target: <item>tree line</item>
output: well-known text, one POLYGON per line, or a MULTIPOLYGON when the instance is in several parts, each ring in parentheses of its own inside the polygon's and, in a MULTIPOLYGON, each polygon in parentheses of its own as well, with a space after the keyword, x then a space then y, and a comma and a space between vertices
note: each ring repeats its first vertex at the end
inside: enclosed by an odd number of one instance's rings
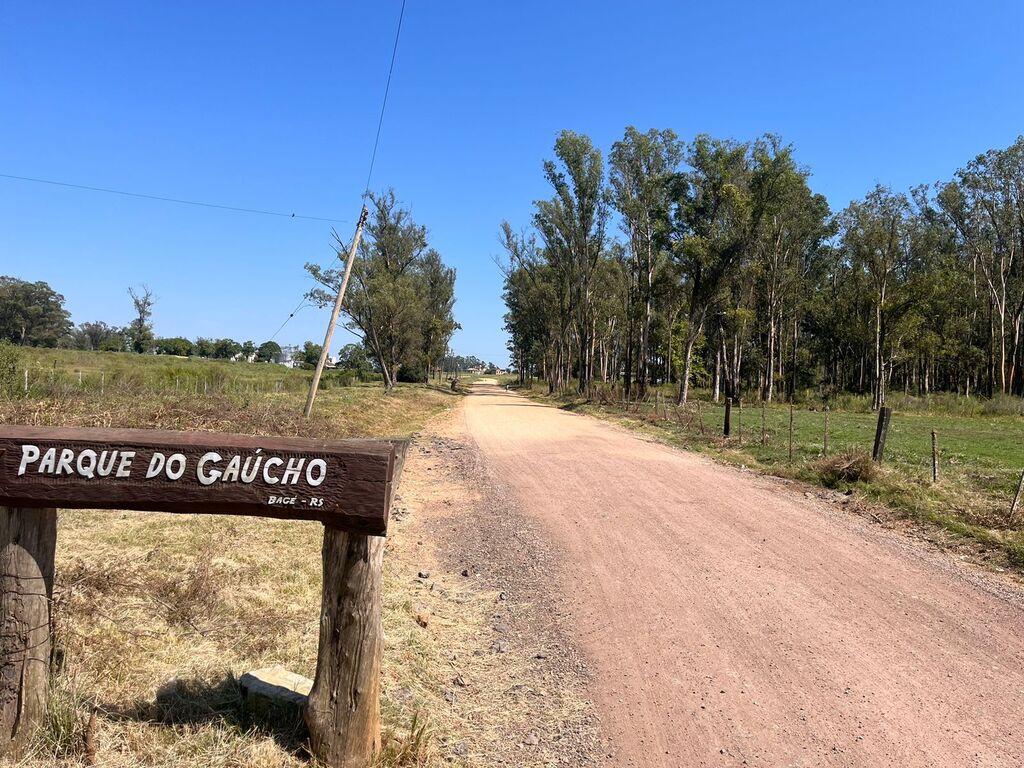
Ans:
POLYGON ((201 357, 215 359, 249 359, 261 361, 276 361, 282 357, 282 349, 276 342, 268 341, 258 347, 251 341, 239 342, 229 338, 198 338, 194 341, 181 337, 158 337, 153 334, 152 315, 155 298, 148 288, 129 288, 128 293, 135 310, 135 316, 127 326, 110 325, 103 321, 90 321, 75 325, 65 307, 65 298, 44 281, 30 282, 9 276, 0 276, 0 339, 19 346, 56 347, 86 351, 129 352, 201 357))
POLYGON ((503 222, 505 319, 510 352, 522 380, 538 376, 552 391, 588 392, 593 381, 618 382, 630 396, 644 397, 652 385, 673 382, 679 402, 686 402, 691 384, 709 387, 715 399, 749 394, 770 401, 815 389, 825 398, 839 391, 870 395, 876 408, 893 388, 909 393, 949 392, 1024 395, 1024 136, 1006 149, 990 150, 970 161, 949 180, 901 192, 880 185, 837 213, 810 185, 810 170, 796 160, 793 147, 774 134, 743 142, 700 135, 686 143, 670 130, 639 131, 630 126, 605 158, 589 137, 565 130, 556 139, 553 158, 542 165, 553 196, 536 202, 529 226, 520 231, 503 222))
MULTIPOLYGON (((362 343, 345 345, 339 352, 336 366, 355 371, 363 379, 379 376, 390 389, 398 381, 421 382, 470 358, 453 357, 448 345, 458 325, 454 320, 455 272, 429 243, 427 229, 413 220, 410 212, 399 204, 393 191, 368 196, 370 211, 343 309, 347 328, 359 336, 362 343)), ((17 345, 60 347, 88 350, 147 353, 270 362, 295 361, 306 368, 316 365, 322 347, 308 340, 303 346, 282 346, 271 339, 258 346, 254 342, 220 338, 155 337, 151 317, 155 299, 149 288, 129 288, 135 318, 123 328, 97 321, 74 325, 64 305, 64 298, 44 282, 32 283, 12 277, 0 277, 0 338, 17 345)), ((306 297, 320 307, 333 305, 349 250, 339 238, 337 244, 341 268, 325 267, 310 263, 304 267, 318 284, 306 297)))

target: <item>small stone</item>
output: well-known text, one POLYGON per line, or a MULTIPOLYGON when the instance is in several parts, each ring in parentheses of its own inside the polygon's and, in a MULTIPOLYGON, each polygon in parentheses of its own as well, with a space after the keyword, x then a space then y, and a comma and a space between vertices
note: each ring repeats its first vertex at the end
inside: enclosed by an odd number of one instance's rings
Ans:
POLYGON ((459 687, 467 687, 467 683, 461 675, 457 675, 453 680, 453 684, 459 687))
POLYGON ((535 746, 539 745, 540 741, 539 736, 534 732, 530 732, 526 737, 523 743, 527 746, 535 746))
POLYGON ((463 569, 461 573, 462 577, 469 577, 470 573, 469 569, 463 569))
POLYGON ((431 578, 430 577, 430 571, 428 570, 422 570, 418 572, 418 578, 425 579, 431 578))

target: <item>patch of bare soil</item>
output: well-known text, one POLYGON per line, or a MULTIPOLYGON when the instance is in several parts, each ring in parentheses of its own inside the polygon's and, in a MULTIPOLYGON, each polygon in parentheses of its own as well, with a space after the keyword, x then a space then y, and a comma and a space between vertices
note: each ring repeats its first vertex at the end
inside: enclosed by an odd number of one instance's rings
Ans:
POLYGON ((438 691, 410 691, 407 680, 385 678, 385 699, 393 705, 422 706, 438 726, 433 748, 443 760, 465 766, 596 766, 602 753, 595 714, 584 693, 589 671, 578 649, 566 639, 564 599, 559 592, 560 579, 551 549, 487 472, 474 443, 467 437, 462 408, 437 419, 415 439, 403 473, 389 555, 392 577, 412 587, 408 614, 428 641, 432 658, 449 666, 438 691))

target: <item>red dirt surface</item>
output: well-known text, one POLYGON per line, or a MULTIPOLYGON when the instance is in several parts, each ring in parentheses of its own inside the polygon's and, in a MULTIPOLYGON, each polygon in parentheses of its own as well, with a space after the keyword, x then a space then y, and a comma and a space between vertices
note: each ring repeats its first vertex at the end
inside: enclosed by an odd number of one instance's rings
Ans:
POLYGON ((484 383, 475 387, 465 406, 466 425, 498 482, 511 489, 524 515, 538 524, 564 562, 561 588, 571 610, 569 629, 593 668, 592 696, 612 750, 609 765, 657 767, 730 766, 1024 766, 1024 604, 1015 588, 959 563, 947 555, 763 477, 637 438, 611 425, 548 407, 484 383))

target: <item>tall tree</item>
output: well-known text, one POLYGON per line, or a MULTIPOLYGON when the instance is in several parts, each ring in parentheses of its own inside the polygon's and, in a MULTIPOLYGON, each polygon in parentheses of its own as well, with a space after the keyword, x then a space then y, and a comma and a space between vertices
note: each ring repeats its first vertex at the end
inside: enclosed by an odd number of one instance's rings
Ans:
POLYGON ((155 298, 149 288, 143 284, 138 292, 132 287, 127 288, 132 301, 136 315, 129 325, 127 330, 132 350, 138 353, 144 353, 150 351, 153 345, 154 337, 152 323, 152 315, 155 298))
MULTIPOLYGON (((622 139, 613 145, 609 160, 609 174, 613 205, 621 216, 622 227, 626 234, 631 261, 632 283, 638 286, 641 309, 637 355, 637 380, 640 396, 645 397, 649 378, 650 334, 654 316, 653 293, 656 274, 666 260, 671 225, 669 216, 675 179, 685 148, 672 130, 650 130, 643 134, 630 125, 622 139)), ((632 306, 627 306, 627 313, 631 314, 632 306)))
POLYGON ((587 391, 593 373, 594 339, 593 305, 597 265, 605 246, 605 230, 608 217, 608 196, 601 153, 587 136, 564 130, 557 137, 554 148, 556 160, 544 161, 544 174, 555 193, 553 198, 535 202, 534 223, 544 243, 546 256, 557 275, 563 318, 559 342, 559 366, 565 365, 565 350, 571 330, 577 340, 578 388, 581 393, 587 391))
POLYGON ((0 338, 5 339, 16 345, 54 347, 71 333, 70 315, 64 307, 64 297, 42 281, 32 283, 9 276, 0 276, 0 338))
POLYGON ((1021 259, 1024 246, 1024 136, 1006 150, 991 150, 977 157, 957 173, 955 180, 945 185, 938 194, 938 202, 957 229, 962 249, 967 253, 973 268, 980 272, 991 303, 993 347, 997 348, 996 362, 999 391, 1007 392, 1012 389, 1016 372, 1012 366, 1021 338, 1021 325, 1024 318, 1024 296, 1021 259), (1007 351, 1008 343, 1012 344, 1012 351, 1007 351))
MULTIPOLYGON (((407 369, 402 378, 409 378, 409 373, 426 364, 424 356, 424 333, 429 328, 432 338, 429 345, 432 354, 445 349, 456 326, 452 316, 453 294, 446 292, 446 283, 454 284, 454 270, 443 271, 439 256, 429 247, 426 228, 416 223, 408 210, 400 206, 393 191, 369 196, 371 211, 352 271, 351 281, 342 310, 348 319, 346 326, 361 337, 365 346, 373 355, 387 388, 393 387, 402 368, 407 369), (433 290, 428 290, 433 280, 433 290)), ((341 279, 342 269, 332 269, 306 263, 307 272, 322 286, 309 291, 308 297, 320 306, 332 305, 341 279)), ((345 259, 348 250, 339 241, 338 259, 345 259)))
POLYGON ((715 139, 702 134, 688 148, 687 162, 691 170, 686 173, 675 203, 673 255, 679 267, 688 299, 688 314, 682 351, 683 357, 678 399, 683 404, 687 400, 694 346, 703 331, 709 308, 726 279, 748 253, 752 236, 749 149, 748 144, 715 139))

